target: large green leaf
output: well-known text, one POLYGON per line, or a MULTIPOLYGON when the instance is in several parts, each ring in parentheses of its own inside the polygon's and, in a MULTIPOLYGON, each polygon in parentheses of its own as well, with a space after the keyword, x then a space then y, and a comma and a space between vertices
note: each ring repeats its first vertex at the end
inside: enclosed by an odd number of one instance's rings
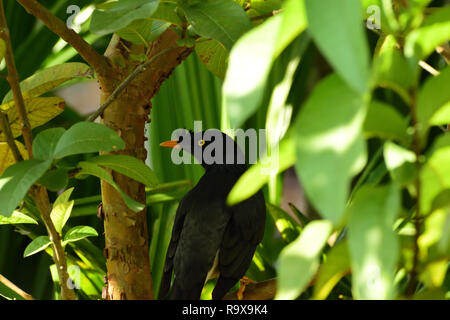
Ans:
POLYGON ((296 152, 297 158, 296 169, 306 193, 313 205, 322 216, 336 223, 341 222, 348 197, 351 178, 361 170, 365 164, 367 156, 365 142, 362 136, 362 128, 367 109, 361 95, 353 90, 342 80, 337 75, 333 74, 320 82, 316 87, 306 103, 301 109, 295 124, 294 138, 296 142, 296 152))
POLYGON ((34 219, 18 211, 14 211, 11 216, 7 217, 0 215, 0 225, 9 224, 38 224, 38 222, 34 219))
MULTIPOLYGON (((37 72, 20 83, 20 86, 24 99, 27 99, 39 96, 57 87, 66 82, 75 78, 80 78, 92 76, 93 72, 87 64, 76 62, 70 62, 57 65, 48 68, 37 72)), ((13 100, 13 95, 10 90, 3 99, 3 103, 13 100)))
POLYGON ((65 245, 70 242, 75 242, 90 236, 98 236, 98 234, 95 229, 89 226, 76 226, 67 231, 67 232, 64 236, 63 245, 65 245))
POLYGON ((66 187, 69 181, 68 173, 68 169, 64 168, 57 168, 48 171, 36 182, 44 186, 50 191, 57 192, 66 187))
POLYGON ((428 78, 420 90, 417 99, 417 115, 421 137, 425 138, 430 125, 430 121, 435 113, 450 103, 450 92, 449 88, 450 78, 450 67, 447 67, 442 70, 438 76, 428 78))
POLYGON ((362 93, 368 88, 368 80, 370 72, 369 67, 369 52, 362 22, 362 11, 360 1, 348 0, 342 0, 338 1, 332 0, 305 0, 305 3, 309 25, 308 30, 322 53, 340 76, 355 90, 362 93))
POLYGON ((237 128, 252 114, 256 111, 262 100, 269 72, 274 61, 279 55, 307 26, 303 1, 290 0, 285 3, 283 12, 269 19, 243 36, 236 44, 230 54, 229 65, 223 87, 224 105, 227 110, 230 123, 232 128, 237 128))
POLYGON ((293 242, 284 248, 280 254, 279 262, 276 299, 281 300, 294 299, 298 297, 305 288, 316 272, 319 266, 319 260, 320 254, 327 241, 328 238, 332 231, 332 223, 326 220, 312 222, 307 225, 300 236, 293 242))
POLYGON ((199 1, 193 5, 181 4, 181 7, 185 13, 187 19, 197 33, 203 37, 218 40, 229 52, 233 45, 242 34, 251 29, 252 25, 248 17, 240 6, 231 0, 210 0, 206 1, 199 1))
POLYGON ((132 210, 136 212, 142 211, 145 207, 145 205, 138 202, 134 200, 124 193, 115 182, 110 174, 104 169, 100 167, 96 164, 88 162, 80 162, 78 166, 82 169, 77 173, 77 176, 88 175, 92 175, 97 177, 103 180, 108 183, 116 189, 122 196, 126 205, 132 210))
POLYGON ((34 239, 25 249, 24 254, 23 256, 26 257, 30 256, 41 251, 46 249, 51 243, 51 242, 48 236, 39 236, 34 239))
POLYGON ((148 19, 139 19, 141 20, 136 20, 131 23, 126 27, 116 32, 121 38, 134 43, 139 44, 149 45, 149 43, 159 37, 170 25, 170 23, 148 19))
MULTIPOLYGON (((44 124, 63 112, 65 105, 64 100, 58 97, 38 97, 24 100, 27 116, 31 127, 34 128, 44 124)), ((14 101, 10 101, 0 106, 0 111, 7 114, 12 133, 14 137, 22 136, 22 122, 21 122, 14 105, 14 101)), ((6 141, 6 138, 2 130, 0 130, 0 141, 6 141)))
POLYGON ((407 134, 408 121, 395 109, 391 106, 383 102, 376 101, 372 101, 369 106, 367 115, 364 124, 364 133, 367 138, 378 137, 384 139, 392 139, 402 143, 404 145, 408 146, 411 141, 411 136, 407 134))
POLYGON ((394 222, 400 208, 400 191, 394 184, 380 187, 363 186, 356 194, 348 210, 349 217, 348 230, 348 242, 352 268, 352 291, 355 299, 395 299, 396 291, 394 280, 396 265, 400 254, 398 239, 393 227, 394 222))
POLYGON ((124 155, 102 155, 89 159, 88 161, 108 168, 118 172, 150 187, 154 187, 158 184, 158 180, 154 172, 146 165, 141 161, 133 157, 124 155))
POLYGON ((106 151, 116 151, 124 148, 126 143, 111 129, 101 124, 86 122, 79 122, 74 125, 62 135, 57 144, 54 151, 53 158, 59 159, 70 155, 106 151))
POLYGON ((408 57, 413 57, 417 60, 423 59, 433 52, 437 46, 442 44, 450 40, 450 7, 446 6, 438 9, 428 17, 426 18, 422 27, 413 31, 406 36, 405 47, 405 55, 408 57))
POLYGON ((0 214, 6 216, 10 216, 15 209, 26 194, 31 186, 45 173, 50 166, 51 162, 50 160, 42 161, 34 159, 29 160, 25 160, 8 167, 0 178, 0 214))
POLYGON ((157 9, 159 4, 159 0, 119 0, 116 4, 107 10, 96 9, 92 14, 90 28, 91 32, 98 35, 103 35, 111 33, 126 27, 135 20, 149 18, 157 9))
POLYGON ((34 158, 42 160, 49 160, 53 159, 54 151, 59 140, 66 131, 64 128, 51 128, 46 130, 42 131, 37 135, 33 141, 32 149, 34 158))

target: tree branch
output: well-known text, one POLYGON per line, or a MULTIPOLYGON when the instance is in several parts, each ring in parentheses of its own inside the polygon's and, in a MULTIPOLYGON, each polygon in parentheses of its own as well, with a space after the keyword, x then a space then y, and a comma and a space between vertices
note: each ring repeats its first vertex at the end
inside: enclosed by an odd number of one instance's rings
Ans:
POLYGON ((34 300, 34 298, 29 294, 24 291, 18 287, 13 283, 7 279, 7 278, 0 274, 0 282, 12 290, 17 294, 26 300, 34 300))
POLYGON ((30 158, 32 158, 32 143, 31 126, 29 122, 26 114, 26 110, 24 102, 23 97, 20 90, 19 79, 15 63, 11 44, 9 31, 6 20, 3 4, 3 0, 0 0, 0 37, 4 40, 6 48, 5 53, 5 57, 6 65, 8 72, 7 78, 11 88, 15 102, 15 106, 22 124, 22 132, 27 150, 30 158))
POLYGON ((175 49, 175 47, 170 47, 161 51, 155 55, 145 62, 136 67, 136 69, 124 79, 116 89, 112 93, 104 103, 90 116, 89 115, 88 121, 94 122, 97 117, 101 115, 104 111, 123 91, 137 76, 143 72, 157 59, 171 50, 175 49))
MULTIPOLYGON (((261 282, 247 285, 243 294, 243 300, 268 300, 274 298, 276 293, 276 288, 277 284, 276 279, 272 279, 261 282)), ((237 295, 237 291, 227 294, 222 300, 238 300, 237 295)))
POLYGON ((92 66, 97 73, 103 74, 110 70, 110 67, 105 57, 99 54, 80 36, 73 30, 68 28, 65 23, 60 20, 44 7, 35 0, 15 0, 18 2, 25 8, 27 12, 31 14, 40 20, 52 31, 59 36, 73 47, 88 64, 92 66))
POLYGON ((7 115, 1 112, 0 113, 0 127, 2 130, 6 138, 8 145, 11 150, 13 155, 16 162, 19 162, 23 160, 23 158, 15 142, 14 138, 12 134, 7 115))

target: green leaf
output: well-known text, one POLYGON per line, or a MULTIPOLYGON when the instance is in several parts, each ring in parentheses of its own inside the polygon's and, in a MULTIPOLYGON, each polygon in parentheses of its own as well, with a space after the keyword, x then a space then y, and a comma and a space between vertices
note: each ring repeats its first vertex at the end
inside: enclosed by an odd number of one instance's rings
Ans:
POLYGON ((0 214, 6 216, 10 216, 14 210, 19 204, 26 194, 31 186, 45 173, 50 166, 51 162, 50 160, 42 161, 34 159, 30 160, 25 160, 8 167, 0 178, 0 214))
POLYGON ((272 65, 275 60, 285 48, 307 27, 307 23, 303 1, 290 0, 285 3, 283 11, 247 33, 237 42, 230 54, 229 65, 223 87, 223 102, 224 106, 227 110, 230 122, 232 128, 238 128, 250 116, 256 111, 262 101, 268 75, 272 65))
POLYGON ((299 235, 302 229, 298 223, 286 212, 282 209, 275 205, 266 202, 266 206, 275 223, 275 224, 283 239, 288 243, 294 241, 299 235))
POLYGON ((125 145, 124 141, 111 129, 101 124, 86 122, 79 122, 74 125, 63 134, 59 140, 55 148, 53 158, 58 159, 71 155, 107 151, 115 151, 123 149, 125 145))
POLYGON ((24 254, 23 256, 26 257, 30 256, 41 251, 46 249, 51 243, 51 242, 48 236, 39 236, 34 239, 25 249, 24 254))
POLYGON ((200 39, 200 40, 196 42, 195 49, 196 53, 205 66, 215 75, 221 79, 224 78, 228 63, 228 53, 221 43, 215 40, 200 39))
POLYGON ((413 182, 416 176, 416 170, 415 166, 416 156, 412 151, 405 149, 389 141, 384 144, 384 157, 386 166, 389 171, 391 176, 393 180, 401 185, 406 185, 413 182))
POLYGON ((450 123, 450 101, 438 109, 434 114, 429 121, 430 126, 431 125, 445 125, 450 123))
MULTIPOLYGON (((379 54, 374 61, 374 73, 375 81, 378 86, 389 88, 393 90, 400 95, 407 104, 410 104, 409 89, 414 86, 417 80, 417 74, 413 74, 409 65, 401 50, 397 47, 397 43, 393 35, 388 35, 384 40, 381 46, 379 54)), ((416 66, 414 70, 420 70, 416 66)))
POLYGON ((308 198, 321 215, 336 224, 342 220, 349 193, 350 179, 365 166, 367 156, 365 142, 362 137, 362 127, 367 108, 361 95, 351 89, 337 75, 333 74, 320 82, 316 87, 305 104, 300 111, 295 126, 295 134, 293 138, 296 143, 296 154, 297 158, 296 169, 308 198))
POLYGON ((42 160, 52 160, 53 158, 55 148, 59 140, 66 131, 64 128, 51 128, 46 130, 42 131, 37 135, 33 141, 32 149, 34 158, 42 160))
MULTIPOLYGON (((46 123, 64 111, 65 104, 64 100, 58 97, 39 97, 35 98, 25 99, 24 101, 28 119, 32 128, 37 127, 46 123)), ((6 112, 13 136, 16 137, 22 135, 22 122, 21 122, 14 105, 14 101, 10 101, 0 106, 0 111, 6 112)), ((6 138, 2 130, 0 130, 0 141, 6 141, 6 138)))
POLYGON ((327 240, 333 229, 331 222, 324 220, 310 222, 305 228, 300 236, 293 242, 288 245, 281 251, 279 261, 277 288, 277 293, 275 299, 282 300, 294 299, 298 297, 306 287, 314 275, 319 266, 319 260, 320 254, 327 241, 327 240))
POLYGON ((428 78, 420 90, 417 99, 417 115, 421 137, 425 138, 428 132, 428 129, 430 125, 430 121, 433 117, 434 114, 442 108, 447 106, 450 101, 450 91, 448 88, 450 81, 450 67, 447 67, 442 70, 438 76, 428 78))
POLYGON ((182 22, 182 21, 179 16, 176 12, 176 8, 177 8, 176 4, 167 2, 161 2, 158 7, 156 11, 149 19, 155 20, 179 26, 181 26, 182 22))
POLYGON ((149 43, 159 37, 171 24, 165 22, 159 21, 153 21, 150 19, 141 19, 134 21, 126 27, 117 31, 117 35, 121 38, 136 44, 143 44, 147 46, 149 45, 149 43))
POLYGON ((327 259, 320 267, 314 287, 314 292, 313 297, 317 300, 325 300, 338 282, 342 278, 350 271, 350 261, 349 257, 348 248, 346 241, 338 242, 334 247, 333 246, 327 255, 327 259))
POLYGON ((270 157, 265 157, 259 162, 251 167, 240 177, 227 197, 227 204, 232 205, 236 204, 252 196, 266 184, 270 179, 272 174, 276 173, 280 173, 292 166, 295 162, 295 144, 294 139, 287 137, 280 142, 279 152, 274 151, 270 157))
POLYGON ((409 145, 411 141, 411 136, 407 134, 408 122, 398 111, 391 106, 385 103, 377 101, 372 101, 369 106, 367 115, 364 124, 364 133, 367 138, 378 137, 384 139, 393 139, 405 145, 409 145))
POLYGON ((450 166, 448 165, 450 162, 450 146, 448 146, 436 149, 422 168, 420 176, 422 186, 421 189, 422 191, 420 201, 420 206, 421 214, 427 214, 432 209, 433 201, 440 193, 450 189, 450 166))
POLYGON ((90 28, 91 32, 98 35, 103 35, 111 33, 124 28, 134 21, 140 19, 144 19, 152 16, 152 15, 157 9, 159 4, 159 0, 120 0, 111 8, 104 10, 97 9, 92 13, 90 28))
POLYGON ((76 226, 67 231, 67 232, 64 236, 63 246, 70 242, 75 242, 90 236, 98 236, 98 235, 97 231, 93 228, 89 226, 76 226))
POLYGON ((106 167, 122 174, 146 185, 146 186, 153 187, 158 184, 158 180, 155 174, 152 169, 146 165, 141 161, 133 157, 124 155, 102 155, 95 157, 88 160, 90 162, 106 167))
POLYGON ((321 52, 339 75, 355 90, 362 93, 368 88, 368 80, 370 72, 369 67, 369 52, 362 21, 362 11, 360 1, 348 0, 342 0, 338 1, 332 0, 305 0, 305 3, 309 25, 308 30, 321 52))
POLYGON ((425 221, 425 230, 420 236, 418 241, 421 257, 425 260, 444 258, 450 254, 450 234, 448 231, 450 227, 450 206, 437 209, 430 214, 425 221))
POLYGON ((18 211, 14 211, 11 216, 7 217, 0 215, 0 225, 11 224, 38 224, 38 222, 32 218, 18 211))
POLYGON ((68 202, 72 193, 74 189, 74 187, 73 187, 66 190, 58 196, 53 205, 53 207, 54 207, 59 204, 63 203, 68 202))
MULTIPOLYGON (((54 225, 57 232, 61 234, 63 228, 70 216, 74 205, 74 201, 73 200, 71 201, 67 201, 63 202, 55 203, 51 212, 51 219, 54 225)), ((69 194, 71 193, 73 188, 69 189, 65 193, 69 192, 69 194)))
POLYGON ((398 238, 393 228, 394 222, 400 209, 400 191, 394 184, 381 187, 362 186, 356 193, 353 201, 348 209, 349 220, 348 225, 348 241, 352 270, 352 291, 355 299, 393 299, 396 295, 396 289, 394 283, 394 276, 400 251, 398 238))
POLYGON ((78 166, 82 169, 78 172, 77 177, 84 175, 92 175, 97 177, 103 180, 108 183, 118 191, 122 196, 126 205, 133 211, 136 212, 142 211, 145 207, 145 205, 138 202, 134 200, 124 193, 118 186, 114 181, 111 175, 104 169, 100 167, 96 164, 88 162, 80 162, 78 166))
MULTIPOLYGON (((37 72, 20 83, 20 86, 24 99, 27 99, 39 96, 51 90, 72 79, 93 76, 93 72, 89 66, 83 63, 75 62, 70 62, 57 65, 48 68, 37 72)), ((11 90, 4 96, 2 104, 13 100, 13 95, 11 90)))
POLYGON ((207 1, 202 1, 191 6, 181 4, 180 6, 185 13, 187 19, 197 33, 206 38, 210 38, 219 41, 229 52, 233 45, 242 34, 251 29, 252 26, 250 21, 244 10, 237 4, 231 0, 211 0, 207 1))
POLYGON ((2 282, 0 282, 0 296, 7 300, 26 300, 22 296, 18 294, 13 290, 7 286, 2 282))
POLYGON ((51 170, 50 170, 45 173, 38 181, 38 183, 44 186, 50 191, 57 192, 62 189, 63 189, 67 186, 68 182, 68 170, 64 168, 59 168, 51 170))
POLYGON ((449 40, 450 40, 450 7, 446 6, 437 10, 424 20, 425 21, 422 27, 411 32, 407 35, 405 43, 405 55, 408 57, 414 57, 417 61, 425 58, 434 51, 437 46, 442 44, 449 40))

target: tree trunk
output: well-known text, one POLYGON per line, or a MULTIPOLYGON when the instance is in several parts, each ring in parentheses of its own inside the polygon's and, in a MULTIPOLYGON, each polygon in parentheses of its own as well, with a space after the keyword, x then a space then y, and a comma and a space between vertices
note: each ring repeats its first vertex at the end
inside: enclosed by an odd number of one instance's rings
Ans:
MULTIPOLYGON (((107 299, 153 299, 153 293, 151 272, 149 256, 149 246, 146 209, 138 213, 131 211, 125 204, 120 194, 106 182, 101 182, 105 237, 105 248, 104 253, 107 260, 107 299)), ((191 49, 184 47, 176 47, 175 40, 179 37, 174 31, 168 30, 150 45, 150 51, 148 58, 169 47, 175 48, 153 62, 149 68, 133 80, 122 93, 104 112, 102 119, 104 124, 116 131, 126 143, 126 148, 116 153, 133 156, 143 161, 146 159, 144 128, 148 120, 151 107, 150 99, 157 93, 163 81, 168 78, 178 64, 191 53, 191 49)), ((133 60, 132 56, 146 53, 143 46, 133 45, 114 35, 105 53, 112 66, 112 72, 104 76, 99 76, 102 103, 109 97, 114 90, 135 68, 140 62, 133 60)), ((114 180, 124 192, 137 201, 145 204, 145 190, 143 185, 118 173, 112 172, 114 180)))

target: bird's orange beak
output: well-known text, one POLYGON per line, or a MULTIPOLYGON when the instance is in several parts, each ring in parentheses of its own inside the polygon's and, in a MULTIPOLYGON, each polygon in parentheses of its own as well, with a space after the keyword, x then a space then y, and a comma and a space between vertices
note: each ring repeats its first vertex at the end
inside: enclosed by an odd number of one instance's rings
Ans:
POLYGON ((174 148, 178 146, 178 141, 170 140, 172 141, 167 141, 160 143, 160 146, 165 147, 174 148))

